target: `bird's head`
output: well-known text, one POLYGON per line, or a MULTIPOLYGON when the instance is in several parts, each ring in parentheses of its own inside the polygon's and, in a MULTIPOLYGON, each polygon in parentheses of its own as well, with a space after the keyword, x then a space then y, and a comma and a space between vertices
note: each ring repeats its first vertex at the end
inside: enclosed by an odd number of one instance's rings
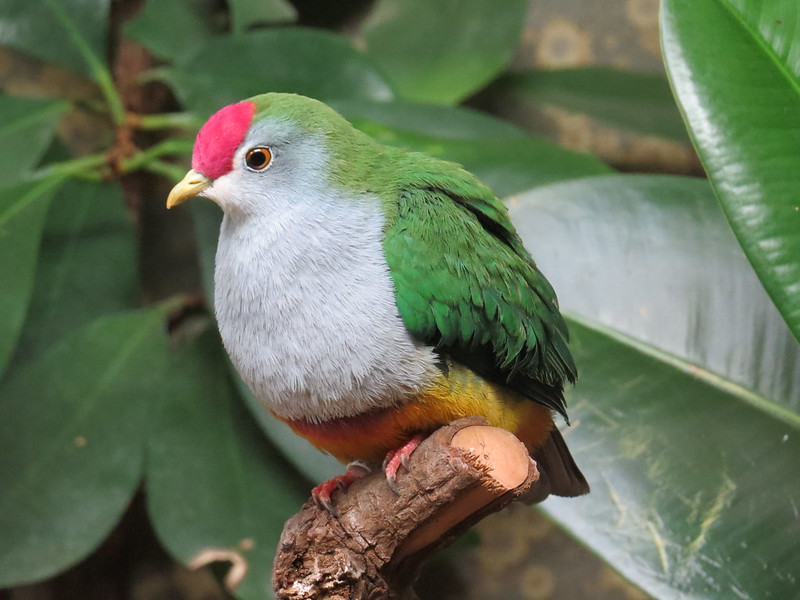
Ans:
POLYGON ((372 140, 359 132, 337 113, 322 103, 299 95, 271 93, 226 106, 210 117, 198 133, 192 154, 192 168, 170 193, 167 200, 167 208, 172 208, 195 196, 207 197, 217 203, 227 215, 245 217, 255 214, 266 214, 279 199, 310 197, 319 197, 320 189, 343 187, 371 169, 364 157, 374 156, 376 152, 364 152, 364 148, 375 146, 372 140))

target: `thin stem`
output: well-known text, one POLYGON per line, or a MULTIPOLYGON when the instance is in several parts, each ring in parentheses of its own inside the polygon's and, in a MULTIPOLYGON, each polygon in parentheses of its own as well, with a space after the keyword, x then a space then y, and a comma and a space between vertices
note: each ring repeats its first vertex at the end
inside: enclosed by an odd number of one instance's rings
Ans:
POLYGON ((192 149, 192 141, 184 139, 172 138, 161 142, 122 161, 120 165, 122 173, 126 173, 141 168, 145 168, 149 164, 153 162, 161 156, 180 154, 190 154, 192 149))
POLYGON ((185 175, 186 171, 182 168, 160 160, 156 160, 146 164, 143 168, 150 172, 162 175, 175 182, 180 181, 185 175))
POLYGON ((172 128, 187 129, 197 129, 201 124, 200 120, 191 113, 163 113, 159 114, 137 115, 136 127, 145 130, 152 130, 172 128))
POLYGON ((94 154, 74 159, 50 164, 34 173, 33 178, 37 180, 44 179, 58 175, 63 176, 68 176, 92 179, 99 176, 97 169, 107 164, 108 159, 105 154, 94 154))

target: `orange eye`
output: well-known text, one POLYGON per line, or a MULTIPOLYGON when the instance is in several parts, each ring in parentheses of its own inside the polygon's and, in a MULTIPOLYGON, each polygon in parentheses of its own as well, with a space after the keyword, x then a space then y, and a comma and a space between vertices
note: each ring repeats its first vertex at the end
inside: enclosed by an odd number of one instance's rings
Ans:
POLYGON ((245 161, 248 168, 255 171, 262 171, 268 167, 272 160, 272 153, 267 147, 256 147, 248 151, 245 158, 245 161))

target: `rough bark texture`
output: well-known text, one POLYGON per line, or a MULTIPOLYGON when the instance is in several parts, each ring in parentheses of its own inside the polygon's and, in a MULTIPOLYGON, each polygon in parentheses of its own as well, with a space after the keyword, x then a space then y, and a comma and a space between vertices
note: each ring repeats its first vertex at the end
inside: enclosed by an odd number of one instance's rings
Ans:
POLYGON ((452 543, 458 536, 487 515, 497 511, 527 492, 538 479, 536 466, 523 445, 510 432, 488 426, 481 418, 468 418, 439 429, 423 442, 411 457, 407 471, 402 468, 397 480, 398 494, 390 489, 382 473, 378 472, 354 483, 347 492, 335 492, 333 500, 339 516, 334 516, 310 500, 285 524, 273 570, 273 584, 278 598, 295 600, 320 599, 328 600, 373 599, 407 600, 416 597, 410 589, 422 561, 436 551, 452 543))

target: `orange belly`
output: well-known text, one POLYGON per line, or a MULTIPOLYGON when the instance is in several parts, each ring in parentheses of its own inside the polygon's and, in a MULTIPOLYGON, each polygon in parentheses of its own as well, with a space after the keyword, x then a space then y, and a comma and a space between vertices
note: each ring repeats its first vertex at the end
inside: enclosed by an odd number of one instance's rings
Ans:
POLYGON ((470 416, 482 416, 492 425, 506 429, 514 433, 532 450, 547 440, 553 425, 552 415, 549 409, 519 395, 507 388, 489 382, 465 367, 451 363, 451 368, 424 392, 402 405, 368 412, 361 415, 317 423, 305 420, 283 420, 298 434, 309 440, 314 446, 344 462, 358 459, 379 463, 390 450, 397 449, 417 433, 429 433, 439 427, 460 418, 470 416))

